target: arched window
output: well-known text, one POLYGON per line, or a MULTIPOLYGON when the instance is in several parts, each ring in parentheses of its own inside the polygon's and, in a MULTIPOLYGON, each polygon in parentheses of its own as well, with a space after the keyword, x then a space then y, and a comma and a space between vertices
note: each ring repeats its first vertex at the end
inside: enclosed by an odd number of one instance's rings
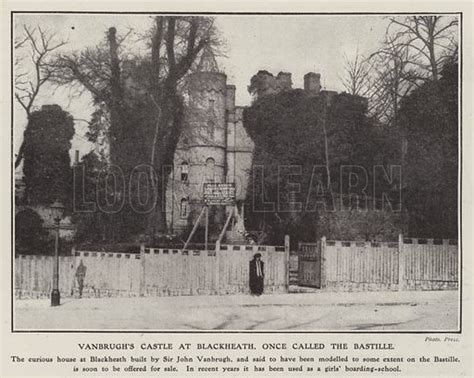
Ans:
POLYGON ((180 218, 185 219, 188 217, 188 199, 186 198, 182 198, 180 204, 180 218))
POLYGON ((206 173, 205 182, 213 182, 215 181, 215 177, 214 170, 215 162, 214 158, 210 157, 206 159, 206 173))
POLYGON ((181 165, 181 182, 188 182, 189 166, 187 162, 183 162, 181 165))
POLYGON ((215 165, 215 162, 214 158, 210 157, 206 159, 206 167, 210 169, 213 169, 215 165))
POLYGON ((211 119, 207 124, 207 135, 209 139, 209 140, 213 141, 215 136, 215 125, 213 121, 211 119))

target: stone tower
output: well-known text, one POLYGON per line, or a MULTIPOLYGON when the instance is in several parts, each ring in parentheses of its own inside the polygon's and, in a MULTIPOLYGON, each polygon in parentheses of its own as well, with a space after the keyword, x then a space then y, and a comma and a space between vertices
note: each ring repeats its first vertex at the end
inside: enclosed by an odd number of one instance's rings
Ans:
MULTIPOLYGON (((211 51, 204 49, 196 72, 189 75, 187 80, 186 111, 184 128, 177 149, 174 160, 174 177, 169 181, 172 186, 168 186, 167 205, 167 213, 168 224, 173 231, 178 233, 184 231, 193 225, 203 207, 202 194, 202 187, 204 182, 223 182, 226 174, 226 106, 227 78, 225 74, 219 72, 215 59, 211 51)), ((210 213, 210 220, 211 230, 223 222, 224 210, 214 209, 210 213)))

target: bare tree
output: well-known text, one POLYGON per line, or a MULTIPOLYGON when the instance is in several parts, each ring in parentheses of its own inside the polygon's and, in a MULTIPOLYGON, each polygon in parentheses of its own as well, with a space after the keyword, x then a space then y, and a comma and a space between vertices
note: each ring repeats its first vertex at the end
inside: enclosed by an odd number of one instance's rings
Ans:
MULTIPOLYGON (((28 120, 41 89, 48 80, 50 80, 55 71, 55 67, 52 63, 54 52, 67 43, 66 41, 58 40, 53 32, 48 30, 43 30, 41 27, 31 28, 24 26, 22 35, 15 42, 15 98, 25 111, 28 120)), ((15 162, 15 169, 19 166, 23 158, 24 144, 22 143, 15 162)))
POLYGON ((156 197, 159 205, 155 207, 156 214, 148 227, 162 231, 166 230, 165 213, 162 208, 165 198, 165 190, 168 177, 160 174, 165 166, 172 164, 176 146, 182 131, 182 122, 180 121, 183 105, 179 89, 184 77, 193 69, 200 54, 204 48, 218 50, 221 44, 213 19, 208 17, 172 16, 156 16, 152 28, 146 39, 148 50, 146 55, 129 60, 122 45, 129 33, 121 37, 113 26, 108 30, 104 42, 96 47, 58 57, 57 64, 61 69, 55 77, 57 83, 70 85, 90 92, 96 101, 105 102, 110 113, 110 148, 112 162, 121 166, 130 164, 130 157, 126 149, 131 142, 129 130, 147 130, 146 148, 142 153, 146 160, 158 173, 158 177, 151 175, 156 197), (152 120, 152 124, 130 124, 134 113, 147 113, 147 119, 152 120), (127 77, 131 71, 135 76, 132 80, 139 81, 137 90, 131 88, 127 77))
POLYGON ((331 177, 330 164, 329 145, 327 129, 327 110, 328 104, 325 100, 324 102, 323 100, 322 111, 319 117, 322 128, 324 139, 324 147, 325 163, 327 178, 327 186, 330 191, 331 187, 331 177))
POLYGON ((457 19, 443 16, 409 16, 407 17, 390 17, 384 41, 379 49, 365 58, 357 51, 354 59, 350 60, 345 55, 344 74, 341 80, 345 88, 351 94, 368 98, 368 112, 380 121, 386 124, 391 124, 396 121, 400 102, 411 90, 427 80, 438 80, 440 68, 445 61, 457 53, 457 39, 455 27, 458 23, 457 19))
POLYGON ((366 57, 362 56, 358 50, 352 60, 344 54, 344 73, 340 80, 349 94, 363 97, 367 99, 368 105, 368 114, 385 123, 389 123, 396 118, 396 114, 400 99, 404 96, 411 87, 407 80, 408 73, 407 68, 407 58, 408 49, 403 46, 396 46, 388 36, 380 48, 375 52, 366 57))
POLYGON ((416 79, 427 79, 438 80, 440 69, 445 59, 450 56, 457 48, 455 29, 458 24, 457 18, 442 16, 409 16, 405 17, 391 17, 388 32, 393 35, 393 42, 396 47, 407 47, 411 53, 411 57, 408 62, 416 68, 416 79))
POLYGON ((407 46, 398 44, 388 35, 381 48, 374 53, 368 58, 372 61, 373 75, 371 83, 372 87, 371 100, 371 111, 380 120, 387 124, 396 122, 398 115, 398 110, 401 99, 407 95, 417 83, 413 78, 415 77, 413 70, 410 65, 410 50, 407 46))
POLYGON ((372 71, 371 61, 363 57, 360 53, 358 47, 353 60, 348 58, 347 54, 344 54, 344 67, 343 65, 344 75, 340 79, 344 87, 349 94, 364 97, 369 97, 371 90, 371 69, 372 71))

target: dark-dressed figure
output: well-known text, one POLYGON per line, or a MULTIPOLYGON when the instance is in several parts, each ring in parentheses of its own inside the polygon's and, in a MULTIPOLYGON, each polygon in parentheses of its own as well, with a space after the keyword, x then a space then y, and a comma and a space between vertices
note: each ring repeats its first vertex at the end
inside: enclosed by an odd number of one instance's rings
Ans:
POLYGON ((83 289, 84 285, 84 281, 87 269, 88 268, 84 265, 82 260, 81 260, 79 265, 77 268, 76 273, 75 275, 78 283, 79 293, 79 297, 82 298, 83 289))
POLYGON ((264 263, 261 259, 261 254, 257 252, 249 264, 249 281, 250 291, 252 295, 260 295, 263 293, 264 285, 264 263))

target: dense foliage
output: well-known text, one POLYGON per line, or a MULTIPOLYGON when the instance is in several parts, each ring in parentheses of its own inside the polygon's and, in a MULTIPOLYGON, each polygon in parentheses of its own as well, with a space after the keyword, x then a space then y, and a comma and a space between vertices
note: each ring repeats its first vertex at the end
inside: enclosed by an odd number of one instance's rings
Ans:
POLYGON ((24 210, 19 211, 15 218, 15 254, 45 254, 49 252, 48 243, 48 233, 43 227, 43 220, 34 210, 27 208, 24 210))
POLYGON ((122 193, 128 193, 123 177, 123 173, 115 167, 109 165, 98 157, 95 153, 91 152, 83 157, 80 163, 74 167, 74 208, 73 221, 77 228, 75 239, 76 243, 101 243, 125 241, 130 241, 130 235, 138 235, 146 226, 146 217, 135 211, 122 193))
POLYGON ((68 207, 71 203, 71 172, 69 151, 71 147, 71 141, 74 135, 74 123, 72 117, 57 105, 44 105, 40 110, 32 113, 24 133, 24 145, 23 149, 24 159, 24 165, 23 169, 27 203, 31 205, 48 205, 59 199, 68 207))
POLYGON ((456 62, 447 63, 441 73, 441 78, 436 81, 428 81, 405 98, 400 109, 400 126, 405 132, 407 144, 406 159, 404 166, 405 177, 404 199, 409 215, 409 234, 420 237, 457 238, 458 168, 458 67, 456 62))
MULTIPOLYGON (((248 206, 251 210, 247 217, 247 229, 264 231, 268 236, 268 242, 281 243, 284 234, 289 233, 297 240, 313 240, 324 233, 328 237, 339 235, 332 225, 336 216, 339 220, 339 228, 349 227, 354 238, 370 239, 390 230, 368 230, 369 222, 364 221, 374 209, 371 201, 365 203, 363 195, 358 203, 347 196, 351 193, 362 195, 363 189, 370 201, 373 195, 373 165, 378 164, 388 164, 387 158, 393 149, 366 115, 366 104, 362 98, 345 94, 340 95, 324 93, 316 97, 309 97, 300 89, 258 99, 245 113, 244 124, 255 143, 252 174, 248 190, 248 206), (337 214, 355 209, 359 221, 353 222, 353 217, 342 217, 337 214), (360 178, 360 186, 349 187, 349 174, 356 175, 360 178), (299 202, 301 205, 293 205, 289 202, 299 202), (290 191, 297 192, 292 196, 290 191)), ((386 181, 382 179, 380 185, 387 191, 391 190, 386 181)))

